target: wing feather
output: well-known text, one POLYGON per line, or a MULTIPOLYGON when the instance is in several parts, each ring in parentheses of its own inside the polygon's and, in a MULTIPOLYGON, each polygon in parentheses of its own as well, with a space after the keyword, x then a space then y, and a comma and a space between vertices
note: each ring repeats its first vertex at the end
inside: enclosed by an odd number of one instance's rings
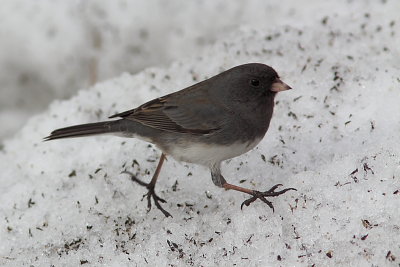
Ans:
POLYGON ((203 134, 208 134, 219 130, 226 121, 221 120, 221 113, 228 112, 226 107, 210 101, 206 90, 198 90, 201 88, 191 87, 190 88, 152 100, 142 105, 137 108, 113 115, 109 118, 121 117, 130 120, 134 120, 143 124, 160 130, 178 133, 203 134))

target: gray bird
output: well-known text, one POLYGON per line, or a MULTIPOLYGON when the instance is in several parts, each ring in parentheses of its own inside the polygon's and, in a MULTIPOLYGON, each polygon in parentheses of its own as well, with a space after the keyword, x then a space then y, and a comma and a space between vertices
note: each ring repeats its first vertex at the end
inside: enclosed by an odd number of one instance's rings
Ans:
POLYGON ((265 198, 280 195, 295 188, 289 188, 279 191, 275 191, 281 184, 276 185, 267 191, 262 192, 241 187, 228 183, 221 173, 221 162, 247 152, 253 148, 262 140, 268 129, 273 112, 275 93, 291 89, 288 85, 282 82, 274 69, 267 65, 256 63, 251 63, 237 66, 208 79, 184 89, 150 101, 134 109, 113 115, 109 118, 121 118, 116 120, 78 125, 55 130, 44 140, 87 136, 100 134, 111 133, 121 136, 137 138, 155 144, 162 152, 158 165, 150 183, 143 182, 130 173, 132 180, 148 188, 147 198, 149 211, 151 207, 151 198, 166 217, 172 216, 159 204, 167 202, 155 194, 155 185, 166 155, 172 156, 175 160, 203 165, 210 169, 213 183, 217 186, 227 189, 231 189, 249 194, 251 197, 242 203, 241 207, 249 205, 257 199, 261 200, 274 210, 272 203, 265 198))

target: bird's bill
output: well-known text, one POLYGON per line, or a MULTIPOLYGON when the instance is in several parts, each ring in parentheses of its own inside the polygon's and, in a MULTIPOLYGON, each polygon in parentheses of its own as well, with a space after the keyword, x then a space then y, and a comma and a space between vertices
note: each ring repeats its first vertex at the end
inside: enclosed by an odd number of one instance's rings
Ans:
POLYGON ((287 90, 292 89, 292 88, 283 82, 279 79, 276 79, 272 85, 271 90, 271 91, 275 92, 279 92, 287 90))

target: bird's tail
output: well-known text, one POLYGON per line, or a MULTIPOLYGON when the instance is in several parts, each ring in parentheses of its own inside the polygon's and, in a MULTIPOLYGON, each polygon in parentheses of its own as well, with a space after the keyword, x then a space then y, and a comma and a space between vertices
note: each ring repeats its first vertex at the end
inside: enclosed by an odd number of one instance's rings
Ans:
POLYGON ((66 138, 77 137, 81 137, 93 135, 111 133, 120 131, 120 119, 115 121, 109 121, 94 123, 84 124, 72 126, 55 130, 48 136, 44 138, 44 141, 66 138))

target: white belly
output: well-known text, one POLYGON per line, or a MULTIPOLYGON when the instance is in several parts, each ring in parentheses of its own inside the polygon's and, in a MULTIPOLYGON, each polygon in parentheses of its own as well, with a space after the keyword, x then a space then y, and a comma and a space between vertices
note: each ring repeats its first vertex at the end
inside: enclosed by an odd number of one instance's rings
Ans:
POLYGON ((232 158, 238 156, 247 152, 256 146, 260 142, 262 138, 259 138, 252 142, 240 143, 235 143, 229 146, 225 146, 213 144, 211 145, 196 143, 191 143, 190 145, 184 146, 182 145, 171 147, 168 154, 175 158, 176 160, 181 161, 203 165, 209 167, 224 160, 232 158))

